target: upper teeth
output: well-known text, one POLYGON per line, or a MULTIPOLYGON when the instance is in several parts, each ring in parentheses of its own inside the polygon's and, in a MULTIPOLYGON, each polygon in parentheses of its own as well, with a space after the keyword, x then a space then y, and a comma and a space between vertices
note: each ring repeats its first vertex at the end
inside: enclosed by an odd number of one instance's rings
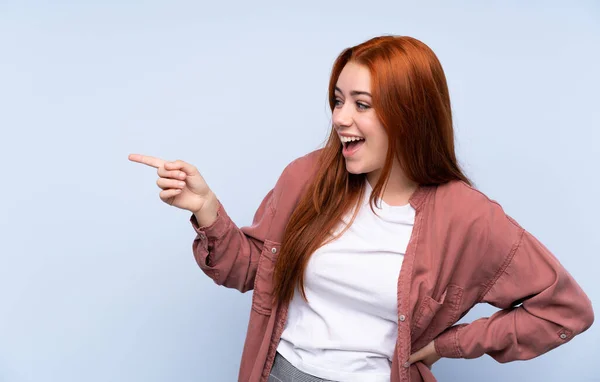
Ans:
POLYGON ((364 138, 358 137, 349 137, 341 136, 341 141, 344 143, 359 140, 364 140, 364 138))

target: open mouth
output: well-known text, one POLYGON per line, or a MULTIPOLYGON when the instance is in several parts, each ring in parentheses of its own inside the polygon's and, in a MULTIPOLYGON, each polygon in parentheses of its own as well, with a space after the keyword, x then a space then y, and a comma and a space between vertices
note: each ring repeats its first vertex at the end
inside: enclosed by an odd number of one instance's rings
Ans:
POLYGON ((365 138, 355 137, 342 137, 342 140, 343 148, 342 152, 344 156, 348 157, 356 153, 365 142, 365 138))
POLYGON ((356 140, 348 142, 344 142, 344 149, 350 151, 364 143, 364 139, 359 139, 361 140, 356 140))

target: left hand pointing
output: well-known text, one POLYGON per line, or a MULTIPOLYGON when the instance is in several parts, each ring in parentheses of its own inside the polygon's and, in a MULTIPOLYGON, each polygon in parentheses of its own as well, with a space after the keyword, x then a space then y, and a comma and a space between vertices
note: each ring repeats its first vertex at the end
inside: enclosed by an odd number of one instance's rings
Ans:
POLYGON ((409 358, 408 363, 412 364, 419 361, 423 362, 427 367, 431 369, 432 365, 440 359, 441 359, 441 356, 437 354, 436 349, 435 351, 434 340, 428 344, 428 345, 416 352, 412 354, 409 358))

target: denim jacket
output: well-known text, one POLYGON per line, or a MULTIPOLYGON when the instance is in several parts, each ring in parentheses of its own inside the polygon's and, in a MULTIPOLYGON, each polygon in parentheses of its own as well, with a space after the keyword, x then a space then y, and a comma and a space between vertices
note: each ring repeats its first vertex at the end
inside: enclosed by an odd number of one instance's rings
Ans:
MULTIPOLYGON (((487 354, 499 362, 531 359, 567 342, 590 327, 594 319, 591 302, 577 283, 547 248, 503 211, 499 204, 462 181, 454 181, 438 186, 421 186, 412 195, 409 202, 416 211, 414 226, 399 275, 397 288, 398 330, 390 377, 392 382, 436 382, 430 369, 420 362, 409 365, 407 361, 410 355, 434 340, 436 352, 444 358, 475 358, 487 354), (490 317, 482 318, 468 324, 455 325, 476 303, 488 303, 500 309, 490 317)), ((276 351, 286 320, 288 306, 271 306, 274 265, 279 253, 286 225, 304 190, 317 170, 321 150, 316 150, 292 162, 286 167, 273 188, 263 199, 250 226, 238 228, 220 204, 217 220, 208 227, 200 227, 193 214, 190 220, 196 233, 192 251, 201 270, 217 284, 244 292, 252 290, 252 307, 238 377, 240 382, 266 382, 273 364, 276 351)))

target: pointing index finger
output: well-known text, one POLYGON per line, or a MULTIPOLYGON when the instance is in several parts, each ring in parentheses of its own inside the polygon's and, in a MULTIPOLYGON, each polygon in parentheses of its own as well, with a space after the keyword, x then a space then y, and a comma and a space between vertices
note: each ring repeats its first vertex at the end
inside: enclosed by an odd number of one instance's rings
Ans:
POLYGON ((164 165, 165 161, 159 158, 144 155, 136 154, 130 154, 128 158, 131 161, 144 164, 155 168, 158 168, 164 165))

